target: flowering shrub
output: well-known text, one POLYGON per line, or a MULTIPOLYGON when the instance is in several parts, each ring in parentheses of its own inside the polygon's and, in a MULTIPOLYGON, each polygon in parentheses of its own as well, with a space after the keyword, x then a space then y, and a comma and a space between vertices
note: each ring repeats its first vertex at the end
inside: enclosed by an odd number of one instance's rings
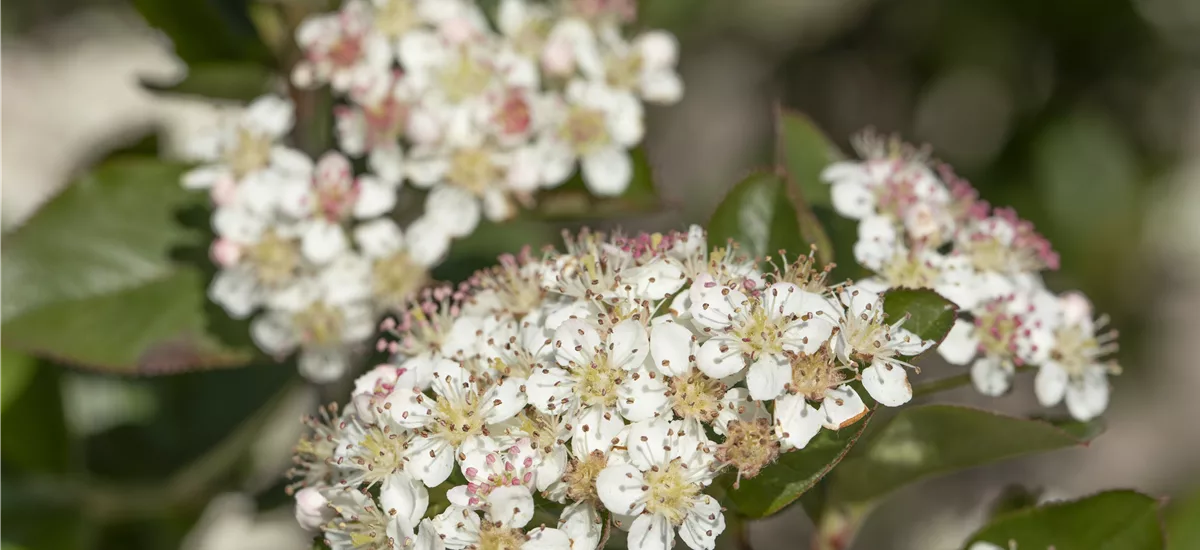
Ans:
MULTIPOLYGON (((333 12, 281 8, 285 37, 276 48, 288 76, 237 98, 245 101, 193 145, 199 164, 119 159, 97 171, 91 186, 77 186, 5 244, 5 259, 21 279, 41 282, 46 290, 5 300, 6 342, 83 366, 137 374, 279 362, 337 400, 307 419, 288 479, 297 520, 320 548, 382 550, 588 550, 605 547, 711 550, 728 541, 747 549, 746 524, 800 501, 816 526, 815 548, 845 548, 880 498, 915 481, 1015 456, 1088 443, 1102 431, 1115 364, 1116 333, 1082 293, 1050 289, 1041 275, 1060 266, 1052 244, 1012 209, 993 207, 930 153, 867 133, 854 142, 861 158, 849 161, 801 115, 780 112, 776 165, 735 184, 705 226, 636 234, 586 229, 564 233, 562 245, 542 247, 536 231, 482 247, 491 265, 476 271, 455 266, 464 244, 526 221, 544 222, 556 196, 581 204, 565 217, 630 211, 654 190, 640 145, 645 132, 645 104, 672 104, 683 97, 676 38, 663 30, 635 30, 637 6, 624 0, 499 1, 488 11, 467 0, 346 0, 333 12), (939 391, 972 384, 986 398, 1010 393, 1015 378, 1028 370, 1047 419, 1032 420, 928 401, 939 391), (70 272, 29 253, 34 244, 62 236, 64 220, 82 220, 96 246, 72 251, 95 277, 78 286, 70 272), (968 371, 928 381, 920 365, 936 357, 968 371), (44 326, 84 336, 46 343, 44 326)), ((1074 502, 1029 506, 990 521, 969 539, 970 548, 1161 548, 1151 497, 1113 490, 1074 502), (1075 528, 1117 516, 1132 518, 1109 533, 1075 528)), ((207 62, 179 48, 195 72, 174 90, 199 89, 207 62)))

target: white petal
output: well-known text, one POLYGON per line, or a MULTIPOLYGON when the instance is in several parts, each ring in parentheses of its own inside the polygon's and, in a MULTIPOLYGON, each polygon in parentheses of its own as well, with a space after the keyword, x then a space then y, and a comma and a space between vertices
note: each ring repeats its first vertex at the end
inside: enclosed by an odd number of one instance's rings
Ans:
POLYGON ((346 250, 348 244, 345 233, 341 227, 331 223, 315 220, 304 233, 301 245, 304 256, 315 263, 322 264, 329 262, 346 250))
POLYGON ((667 31, 648 31, 634 39, 634 47, 638 49, 645 66, 657 68, 675 67, 678 59, 679 44, 674 35, 667 31))
POLYGON ((616 145, 622 148, 631 148, 639 145, 645 135, 644 110, 641 102, 632 93, 617 93, 612 95, 608 109, 609 113, 608 128, 610 135, 616 145))
POLYGON ((608 337, 609 348, 608 352, 610 365, 626 370, 631 370, 641 367, 649 353, 649 338, 644 326, 637 320, 630 319, 621 322, 614 326, 608 337))
POLYGON ((571 440, 572 452, 577 456, 585 456, 595 451, 608 452, 612 446, 612 440, 626 427, 622 418, 615 410, 596 405, 588 407, 582 410, 576 419, 574 431, 571 440))
POLYGON ((404 245, 404 236, 397 224, 389 218, 381 218, 360 225, 354 229, 354 239, 361 251, 366 255, 373 258, 383 258, 389 256, 402 249, 404 245))
POLYGON ((630 462, 635 466, 643 470, 648 470, 653 467, 666 465, 670 458, 664 447, 665 442, 670 438, 669 434, 673 428, 678 428, 662 417, 651 420, 635 423, 630 426, 627 444, 630 462))
POLYGON ((717 500, 708 495, 701 495, 696 498, 692 509, 688 514, 679 530, 679 537, 693 550, 713 550, 716 546, 716 538, 723 533, 726 525, 721 507, 717 500))
POLYGON ((390 516, 397 515, 407 521, 409 525, 414 525, 420 522, 424 516, 429 503, 429 498, 427 489, 407 473, 402 471, 390 474, 381 486, 379 499, 383 511, 390 516))
POLYGON ((643 474, 638 468, 630 464, 608 465, 596 478, 596 487, 600 498, 606 508, 616 513, 638 514, 645 507, 642 501, 645 497, 643 474))
POLYGON ((650 333, 650 348, 655 368, 670 376, 683 376, 692 371, 691 360, 697 353, 696 339, 691 331, 679 324, 667 322, 658 324, 652 327, 650 333))
POLYGON ((906 368, 899 365, 890 365, 878 361, 862 371, 863 385, 870 395, 880 403, 886 406, 895 407, 908 402, 912 397, 912 389, 907 377, 906 368))
POLYGON ((847 384, 827 391, 820 407, 820 411, 824 417, 824 425, 827 429, 836 430, 843 428, 856 422, 867 412, 867 407, 859 395, 847 384))
POLYGON ((447 480, 454 468, 454 449, 443 440, 432 437, 417 437, 410 444, 410 459, 405 469, 418 478, 428 487, 436 487, 447 480))
POLYGON ((251 337, 259 347, 270 354, 277 355, 289 353, 299 344, 299 338, 294 325, 287 314, 269 313, 255 318, 250 327, 251 337))
POLYGON ((573 175, 577 158, 574 154, 564 143, 551 142, 541 145, 541 156, 542 160, 541 175, 542 183, 547 187, 554 187, 566 181, 573 175))
POLYGON ((831 200, 836 211, 842 216, 853 219, 863 219, 875 214, 876 201, 870 188, 858 182, 837 182, 832 185, 831 192, 831 200))
POLYGON ((975 335, 974 323, 960 318, 956 320, 953 326, 937 349, 938 353, 949 363, 957 365, 965 365, 973 359, 977 351, 979 343, 975 335))
POLYGON ((440 262, 449 249, 451 238, 439 224, 437 219, 426 215, 415 220, 408 226, 405 237, 405 246, 411 259, 419 265, 425 267, 431 267, 440 262))
POLYGON ((572 366, 583 367, 590 365, 595 352, 601 344, 600 335, 592 325, 580 319, 569 319, 563 322, 554 333, 556 359, 559 365, 566 367, 572 366))
POLYGON ((739 347, 739 343, 734 338, 722 335, 711 339, 705 342, 700 346, 696 359, 697 367, 705 374, 712 378, 725 378, 741 371, 746 365, 746 360, 739 347))
POLYGON ((525 380, 513 377, 502 379, 491 387, 482 398, 482 403, 490 403, 491 407, 484 416, 485 421, 489 423, 499 423, 513 417, 525 407, 527 398, 526 393, 520 389, 525 384, 525 380))
POLYGON ((1013 368, 1010 363, 1005 363, 993 357, 986 356, 975 359, 971 367, 971 376, 976 389, 982 394, 995 397, 1001 395, 1008 391, 1013 373, 1013 368))
POLYGON ((764 356, 751 365, 747 374, 746 381, 751 397, 756 400, 768 400, 773 399, 782 393, 786 385, 791 382, 791 364, 782 354, 770 354, 764 356))
POLYGON ((535 529, 528 533, 528 541, 521 546, 521 550, 572 550, 572 542, 566 533, 558 529, 552 528, 548 528, 543 526, 535 529))
POLYGON ((622 416, 632 422, 648 420, 665 413, 670 409, 669 390, 662 376, 658 375, 652 376, 645 368, 631 372, 618 389, 618 407, 622 416))
POLYGON ((1069 379, 1068 373, 1059 364, 1052 362, 1047 362, 1039 367, 1035 380, 1035 393, 1041 405, 1047 407, 1055 406, 1062 401, 1067 390, 1069 379))
POLYGON ((1068 410, 1075 419, 1083 421, 1091 420, 1104 412, 1108 405, 1110 390, 1106 377, 1102 371, 1098 373, 1090 373, 1084 376, 1083 379, 1069 385, 1066 394, 1066 402, 1068 410))
POLYGON ((302 350, 298 360, 298 369, 301 375, 311 381, 319 384, 333 382, 345 374, 349 367, 346 355, 347 351, 342 349, 321 348, 312 350, 302 350))
POLYGON ((280 137, 290 129, 293 123, 293 106, 290 101, 278 96, 269 95, 258 98, 248 105, 243 115, 243 119, 247 127, 270 137, 280 137))
POLYGON ((632 162, 627 151, 615 146, 605 148, 582 158, 582 166, 585 182, 589 190, 597 196, 617 196, 625 192, 629 185, 632 177, 632 162))
POLYGON ((481 218, 481 208, 479 202, 473 195, 459 188, 443 186, 438 186, 428 196, 426 202, 426 214, 438 220, 446 233, 454 238, 461 238, 473 232, 478 225, 481 218))
POLYGON ((243 319, 249 316, 261 302, 260 289, 256 278, 249 269, 235 268, 235 269, 219 271, 208 289, 208 297, 221 306, 233 319, 243 319))
POLYGON ((673 546, 675 535, 674 529, 665 516, 658 514, 644 514, 635 519, 630 528, 628 539, 628 547, 640 550, 670 550, 673 546))
POLYGON ((501 522, 504 526, 512 528, 520 528, 525 526, 532 518, 535 511, 535 505, 533 496, 528 488, 522 485, 515 486, 505 486, 494 489, 488 496, 489 514, 492 520, 501 522))
POLYGON ((678 74, 671 70, 664 70, 644 74, 639 83, 644 99, 649 102, 663 104, 672 104, 677 102, 682 98, 684 91, 684 83, 678 74))
POLYGON ((565 370, 551 366, 533 372, 526 384, 527 394, 529 403, 544 413, 553 413, 562 409, 564 399, 569 402, 574 388, 574 382, 565 370))
POLYGON ((390 143, 386 145, 377 146, 371 151, 368 162, 371 169, 383 182, 394 187, 400 184, 405 172, 405 167, 402 150, 398 144, 390 143))
POLYGON ((376 178, 367 175, 359 178, 358 183, 358 196, 353 207, 353 215, 360 219, 367 219, 381 216, 391 211, 395 206, 397 200, 395 187, 376 178))
POLYGON ((788 394, 775 401, 776 407, 775 412, 776 434, 785 445, 802 450, 810 440, 818 434, 824 421, 824 416, 815 408, 808 404, 802 396, 788 394))
POLYGON ((563 511, 559 523, 559 528, 571 538, 573 545, 573 550, 595 550, 598 546, 603 533, 603 523, 596 509, 592 504, 583 502, 569 504, 563 511))

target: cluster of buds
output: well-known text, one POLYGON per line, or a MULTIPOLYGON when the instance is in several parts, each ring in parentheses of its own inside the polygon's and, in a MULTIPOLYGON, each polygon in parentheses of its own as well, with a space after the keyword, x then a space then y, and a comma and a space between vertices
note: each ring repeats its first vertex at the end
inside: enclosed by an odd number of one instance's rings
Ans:
POLYGON ((338 12, 310 16, 295 31, 305 58, 293 68, 292 83, 299 87, 329 85, 339 102, 334 107, 338 148, 315 160, 284 143, 296 119, 291 101, 275 96, 262 97, 228 118, 195 149, 209 162, 183 177, 185 187, 210 191, 214 205, 211 256, 220 269, 210 288, 210 298, 237 319, 253 317, 251 334, 261 349, 281 359, 299 350, 300 372, 315 383, 335 380, 347 372, 352 354, 371 338, 380 315, 405 309, 428 282, 429 270, 443 259, 453 239, 471 234, 484 216, 497 222, 514 216, 518 204, 530 205, 537 190, 562 185, 579 166, 589 189, 597 195, 618 195, 628 187, 634 171, 628 150, 643 137, 643 101, 670 103, 680 98, 683 86, 674 70, 678 47, 671 34, 654 31, 627 39, 624 28, 632 13, 629 2, 566 2, 547 5, 519 0, 500 1, 494 29, 478 6, 466 0, 347 0, 338 12), (397 220, 404 182, 423 190, 421 214, 401 226, 397 220))
POLYGON ((732 245, 711 248, 701 227, 688 232, 624 237, 585 232, 567 240, 566 250, 510 256, 457 287, 429 290, 401 316, 384 322, 379 347, 395 357, 357 380, 350 403, 311 423, 315 430, 296 450, 297 519, 308 528, 321 531, 331 548, 534 548, 595 549, 604 538, 626 530, 629 548, 666 550, 679 538, 693 550, 711 550, 726 524, 721 505, 707 488, 724 471, 751 478, 782 453, 804 448, 820 431, 845 429, 867 415, 869 401, 896 407, 912 399, 908 359, 933 346, 902 327, 906 319, 886 319, 881 295, 849 282, 829 286, 808 255, 777 269, 762 271, 732 245), (540 501, 561 505, 561 516, 534 523, 540 501), (444 493, 448 507, 428 517, 430 496, 444 493))
POLYGON ((859 284, 877 291, 895 287, 932 288, 960 306, 961 317, 938 350, 948 362, 969 366, 976 388, 987 396, 1007 393, 1018 367, 1036 367, 1036 396, 1044 406, 1054 406, 1065 400, 1071 416, 1084 421, 1099 415, 1107 408, 1109 393, 1108 375, 1120 372, 1116 364, 1107 358, 1116 350, 1116 332, 1105 331, 1106 317, 1095 318, 1089 300, 1077 291, 1056 295, 1045 288, 1040 272, 1058 269, 1059 259, 1046 239, 1008 208, 993 208, 979 199, 974 189, 945 166, 934 163, 921 152, 894 141, 884 141, 868 133, 856 143, 863 160, 834 163, 825 170, 822 178, 832 184, 832 204, 839 214, 858 221, 858 240, 853 250, 856 260, 875 274, 859 284))

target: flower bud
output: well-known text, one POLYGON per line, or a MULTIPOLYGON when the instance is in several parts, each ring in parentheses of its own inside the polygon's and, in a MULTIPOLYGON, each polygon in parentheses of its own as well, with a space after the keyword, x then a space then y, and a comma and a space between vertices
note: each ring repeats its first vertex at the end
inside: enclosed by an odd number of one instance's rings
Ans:
POLYGON ((295 495, 296 504, 295 515, 298 523, 306 530, 316 530, 333 518, 333 511, 328 505, 328 500, 316 488, 309 487, 299 490, 295 495))

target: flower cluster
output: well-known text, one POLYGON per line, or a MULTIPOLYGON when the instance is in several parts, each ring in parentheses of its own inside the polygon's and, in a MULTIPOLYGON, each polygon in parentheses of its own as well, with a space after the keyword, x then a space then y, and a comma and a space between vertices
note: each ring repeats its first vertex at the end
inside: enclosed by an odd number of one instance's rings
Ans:
POLYGON ((401 316, 385 322, 380 347, 396 357, 358 379, 349 405, 311 422, 313 433, 296 448, 297 519, 308 528, 321 530, 332 548, 597 548, 613 527, 626 531, 630 549, 667 550, 679 536, 693 550, 711 550, 726 524, 720 503, 706 489, 726 469, 740 478, 753 476, 784 452, 805 447, 822 429, 837 430, 855 423, 869 412, 862 390, 881 405, 899 406, 913 397, 906 360, 933 345, 903 328, 905 319, 887 319, 880 294, 850 283, 831 285, 809 256, 763 273, 733 245, 710 248, 703 230, 694 226, 689 232, 622 237, 586 232, 567 240, 565 250, 509 256, 458 287, 429 290, 401 316), (531 529, 536 516, 548 509, 562 510, 531 529), (431 500, 447 507, 426 519, 431 500))
POLYGON ((855 260, 876 274, 859 285, 875 290, 897 287, 932 288, 960 306, 961 317, 938 350, 949 363, 970 364, 972 378, 979 392, 997 396, 1009 390, 1013 376, 1019 367, 1036 366, 1036 396, 1044 406, 1054 406, 1065 400, 1071 415, 1084 421, 1100 415, 1107 406, 1109 391, 1107 376, 1119 372, 1117 365, 1105 358, 1116 350, 1115 331, 1104 332, 1106 317, 1095 318, 1089 300, 1075 291, 1056 296, 1045 288, 1040 271, 1058 269, 1059 258, 1046 239, 1008 208, 993 208, 979 199, 974 189, 945 166, 934 163, 922 153, 901 144, 865 134, 856 144, 864 160, 841 162, 828 166, 821 177, 831 184, 832 204, 839 214, 858 221, 858 239, 854 247, 855 260))
POLYGON ((473 232, 483 216, 496 221, 513 217, 518 204, 530 204, 537 190, 563 184, 579 165, 588 188, 597 195, 618 195, 629 185, 633 171, 629 151, 643 136, 643 101, 669 103, 679 99, 683 87, 674 69, 678 45, 669 33, 651 31, 627 41, 621 26, 632 16, 627 2, 572 2, 552 7, 520 0, 501 1, 494 30, 474 3, 462 0, 348 0, 337 13, 309 16, 295 31, 304 56, 291 75, 296 87, 329 85, 340 101, 334 108, 338 148, 315 160, 284 143, 296 120, 292 102, 276 96, 264 96, 227 120, 196 148, 209 163, 185 175, 184 187, 209 190, 214 204, 212 258, 220 270, 210 288, 210 298, 237 319, 254 316, 250 332, 260 348, 280 358, 300 349, 299 366, 303 375, 317 383, 335 380, 347 371, 351 354, 372 336, 378 316, 407 308, 451 243, 473 232), (405 181, 425 191, 421 214, 400 225, 401 187, 405 181))
POLYGON ((347 0, 338 12, 310 17, 296 31, 305 59, 295 67, 291 80, 300 87, 326 83, 347 102, 335 111, 337 135, 342 150, 352 156, 365 156, 379 179, 396 185, 405 178, 418 188, 429 189, 426 211, 440 213, 453 237, 472 232, 482 216, 495 222, 513 217, 517 204, 528 204, 536 190, 563 184, 581 164, 584 183, 596 195, 620 195, 634 176, 629 149, 641 142, 644 132, 643 102, 672 103, 682 97, 682 83, 675 71, 678 46, 671 34, 652 30, 628 40, 621 31, 630 14, 625 2, 569 1, 546 5, 525 0, 502 0, 495 15, 495 30, 475 3, 465 0, 347 0))

